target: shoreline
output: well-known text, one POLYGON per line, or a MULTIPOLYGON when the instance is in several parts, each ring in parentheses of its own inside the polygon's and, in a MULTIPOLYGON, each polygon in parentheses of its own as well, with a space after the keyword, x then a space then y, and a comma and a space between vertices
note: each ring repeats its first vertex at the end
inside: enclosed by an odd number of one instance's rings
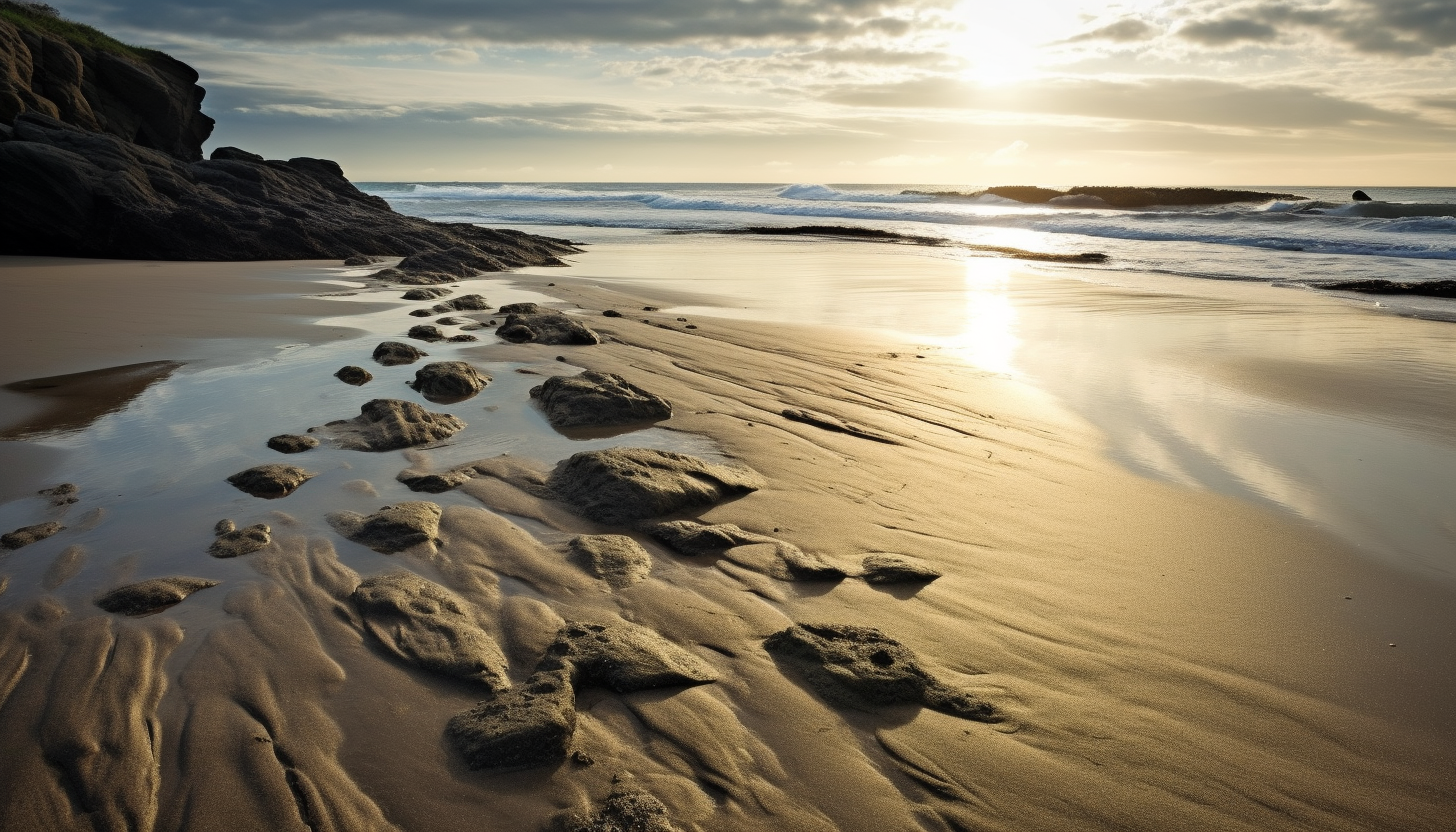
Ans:
MULTIPOLYGON (((34 559, 63 556, 61 536, 0 557, 12 586, 0 599, 7 633, 0 661, 32 656, 0 698, 0 727, 18 766, 8 817, 48 818, 69 829, 26 725, 51 725, 38 696, 73 677, 56 645, 87 656, 77 628, 105 627, 119 643, 139 638, 161 657, 150 680, 165 752, 152 777, 163 829, 240 818, 284 820, 294 798, 281 782, 302 772, 347 829, 531 829, 562 809, 599 803, 620 771, 632 771, 682 829, 1095 828, 1165 829, 1170 818, 1201 829, 1440 827, 1456 760, 1456 739, 1446 721, 1445 625, 1392 651, 1380 634, 1391 620, 1347 615, 1341 580, 1361 585, 1361 602, 1426 593, 1424 622, 1456 623, 1447 593, 1364 561, 1328 535, 1234 499, 1139 478, 1106 458, 1098 430, 1027 385, 937 354, 923 360, 884 334, 692 316, 693 331, 662 311, 602 319, 601 309, 654 305, 655 298, 597 288, 557 270, 465 281, 556 296, 608 339, 594 348, 495 344, 459 347, 457 354, 495 374, 488 412, 470 403, 471 419, 523 431, 523 392, 536 374, 587 369, 619 373, 675 402, 665 433, 710 437, 722 453, 764 474, 768 487, 701 516, 782 538, 841 564, 873 551, 911 552, 946 573, 917 592, 887 592, 859 582, 782 582, 728 560, 679 557, 637 533, 655 559, 652 579, 614 592, 554 553, 562 537, 598 528, 513 485, 506 469, 434 498, 446 505, 443 544, 384 558, 335 536, 297 508, 342 492, 365 466, 335 472, 322 449, 289 460, 330 470, 275 508, 275 548, 233 561, 209 561, 204 543, 167 557, 228 582, 155 617, 121 622, 98 612, 65 580, 19 607, 27 586, 49 583, 34 559), (578 700, 579 739, 596 764, 500 775, 469 774, 439 741, 442 720, 480 696, 469 688, 382 657, 344 600, 358 577, 399 566, 420 572, 473 603, 520 673, 560 617, 618 617, 658 629, 719 669, 716 685, 621 695, 592 690, 578 700), (879 626, 945 675, 986 694, 1009 718, 989 727, 902 705, 865 713, 831 707, 774 665, 757 642, 788 622, 820 620, 879 626), (898 439, 888 446, 781 418, 785 406, 828 413, 898 439), (261 729, 293 762, 230 760, 210 749, 261 729), (182 773, 181 754, 206 762, 182 773)), ((463 447, 385 454, 368 464, 445 468, 463 462, 463 447)), ((358 391, 323 388, 333 419, 344 396, 409 395, 381 379, 358 391)), ((413 323, 395 300, 355 314, 413 323)), ((93 544, 101 583, 128 570, 93 544)), ((375 509, 401 492, 370 474, 375 509)), ((79 695, 118 696, 105 673, 79 695)), ((110 730, 80 714, 72 732, 110 730)), ((257 431, 296 429, 282 415, 257 431)), ((130 570, 145 578, 154 570, 133 556, 130 570)), ((190 518, 195 537, 217 517, 190 518)), ((515 290, 490 289, 497 307, 515 290)), ((341 314, 338 301, 307 301, 341 314)), ((631 432, 604 443, 634 445, 631 432)))

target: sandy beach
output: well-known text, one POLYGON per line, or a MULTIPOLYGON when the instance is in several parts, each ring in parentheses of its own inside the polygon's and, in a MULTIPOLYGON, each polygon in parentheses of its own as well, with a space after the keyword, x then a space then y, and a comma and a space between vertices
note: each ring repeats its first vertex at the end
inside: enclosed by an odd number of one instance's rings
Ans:
MULTIPOLYGON (((1078 274, 996 258, 953 259, 889 245, 828 241, 770 243, 681 235, 643 247, 590 247, 572 266, 461 280, 449 294, 558 308, 600 335, 599 345, 509 344, 494 336, 495 310, 444 313, 481 324, 477 342, 414 342, 405 331, 440 317, 336 261, 201 264, 5 259, 0 414, 0 532, 54 520, 66 529, 0 558, 0 829, 516 830, 545 828, 639 789, 662 803, 675 830, 1442 830, 1456 796, 1456 728, 1450 719, 1456 583, 1427 561, 1429 539, 1382 559, 1354 529, 1166 463, 1130 437, 1159 435, 1171 398, 1103 390, 1103 411, 1084 405, 1109 377, 1151 362, 1319 416, 1347 414, 1443 452, 1454 426, 1419 380, 1396 374, 1364 397, 1335 394, 1359 374, 1342 364, 1323 378, 1243 357, 1226 344, 1281 335, 1249 329, 1252 309, 1323 327, 1323 356, 1362 339, 1364 308, 1263 285, 1199 286, 1195 306, 1163 282, 1103 286, 1078 274), (361 581, 405 570, 459 599, 458 624, 497 644, 513 690, 523 689, 569 621, 646 628, 710 669, 713 680, 620 692, 601 682, 576 684, 570 754, 559 763, 510 771, 472 770, 446 732, 454 717, 491 696, 490 686, 422 665, 409 619, 381 628, 358 599, 361 581), (755 473, 757 489, 664 517, 738 526, 740 543, 688 556, 639 523, 593 520, 550 488, 552 468, 575 452, 656 448, 755 473), (874 627, 909 650, 930 678, 989 705, 994 716, 973 720, 913 701, 871 703, 837 696, 765 639, 797 624, 874 627), (553 429, 529 393, 550 375, 614 373, 672 403, 671 419, 613 430, 553 429), (379 453, 346 449, 333 439, 296 456, 269 450, 267 439, 354 417, 367 400, 404 399, 466 423, 449 439, 379 453), (441 507, 433 538, 388 554, 349 539, 327 517, 414 501, 441 507), (175 575, 218 582, 153 615, 104 613, 95 600, 118 586, 175 575), (405 385, 426 361, 466 361, 491 379, 478 395, 441 404, 405 385), (617 581, 581 558, 575 539, 626 534, 650 556, 650 571, 617 581), (238 491, 226 478, 262 463, 297 464, 314 476, 288 496, 268 501, 238 491), (866 555, 914 557, 940 578, 878 585, 859 576, 866 555), (267 546, 235 558, 209 556, 216 522, 269 526, 267 546), (1229 336, 1208 355, 1173 350, 1174 306, 1229 336), (813 278, 851 263, 910 281, 862 295, 813 278), (382 366, 369 358, 379 341, 405 341, 430 354, 417 365, 382 366), (417 494, 396 478, 402 472, 469 474, 452 490, 417 494), (76 503, 56 505, 34 492, 68 481, 80 487, 76 503), (343 364, 366 367, 375 379, 357 388, 332 377, 343 364), (665 278, 692 261, 708 263, 693 286, 665 278), (846 575, 805 577, 791 552, 846 575), (775 285, 796 287, 792 301, 754 303, 775 285)), ((1399 320, 1414 364, 1451 324, 1399 320)), ((1236 440, 1259 432, 1229 420, 1223 445, 1228 460, 1249 458, 1236 440)))

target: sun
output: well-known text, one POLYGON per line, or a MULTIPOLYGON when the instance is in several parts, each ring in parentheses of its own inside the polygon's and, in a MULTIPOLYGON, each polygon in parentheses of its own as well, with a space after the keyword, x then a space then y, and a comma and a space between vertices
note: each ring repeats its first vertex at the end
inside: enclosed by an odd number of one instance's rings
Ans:
POLYGON ((1008 3, 1003 0, 964 0, 949 11, 946 48, 966 63, 960 77, 986 86, 999 86, 1033 79, 1043 74, 1043 64, 1048 60, 1045 46, 1077 28, 1080 3, 1067 0, 1045 0, 1033 3, 1008 3))

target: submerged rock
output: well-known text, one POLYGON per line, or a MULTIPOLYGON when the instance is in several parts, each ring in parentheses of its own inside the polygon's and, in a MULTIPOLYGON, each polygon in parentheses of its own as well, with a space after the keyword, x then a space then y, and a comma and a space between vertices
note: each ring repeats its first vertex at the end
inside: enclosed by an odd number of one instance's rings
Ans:
POLYGON ((619 787, 601 805, 595 815, 587 816, 577 813, 565 813, 554 820, 554 829, 560 832, 679 832, 671 823, 666 806, 650 793, 639 789, 623 789, 619 787))
POLYGON ((925 583, 941 578, 943 574, 922 560, 908 556, 890 553, 867 555, 862 561, 863 572, 862 576, 865 581, 872 584, 925 583))
POLYGON ((623 524, 691 509, 703 508, 731 498, 753 492, 762 486, 762 479, 752 470, 715 464, 681 453, 641 448, 615 448, 578 453, 558 464, 548 479, 548 486, 555 495, 588 518, 610 524, 623 524))
POLYGON ((54 487, 40 490, 36 493, 48 497, 51 505, 56 507, 73 504, 79 501, 79 487, 71 483, 63 483, 54 487))
MULTIPOLYGON (((438 327, 431 325, 417 325, 408 330, 407 337, 430 342, 434 342, 444 340, 446 336, 438 327)), ((433 314, 427 311, 423 314, 433 314)))
POLYGON ((49 537, 66 528, 56 521, 48 521, 42 523, 17 529, 14 531, 0 536, 0 547, 9 550, 15 550, 49 537))
POLYGON ((738 563, 782 580, 836 580, 846 576, 846 570, 819 556, 807 553, 793 544, 768 536, 747 531, 733 524, 706 524, 693 520, 679 520, 642 525, 642 529, 677 552, 691 556, 723 554, 738 563))
POLYGON ((346 538, 379 552, 391 555, 419 544, 432 542, 437 538, 442 510, 438 505, 428 502, 412 501, 384 507, 368 516, 349 511, 330 514, 327 518, 331 526, 346 538))
POLYGON ((349 420, 341 420, 318 427, 310 428, 310 432, 333 437, 340 448, 369 451, 386 451, 427 444, 445 439, 463 429, 465 423, 453 415, 429 412, 416 403, 391 399, 375 399, 361 406, 361 415, 349 420))
POLYGON ((269 448, 282 453, 289 454, 301 453, 318 446, 319 442, 315 437, 287 434, 282 434, 270 438, 266 443, 269 448))
POLYGON ((402 295, 402 299, 413 301, 419 301, 432 300, 447 296, 452 294, 453 290, 440 287, 422 287, 408 290, 402 295))
POLYGON ((361 386, 373 380, 373 375, 363 368, 353 365, 347 365, 336 372, 335 377, 347 384, 355 386, 361 386))
POLYGON ((316 474, 295 466, 274 463, 253 467, 226 478, 228 482, 251 496, 269 499, 285 498, 316 474))
POLYGON ((232 558, 262 550, 271 544, 271 528, 265 524, 257 524, 237 530, 231 520, 224 520, 219 522, 215 530, 217 535, 207 552, 217 558, 232 558))
POLYGON ((477 394, 492 380, 464 361, 431 362, 417 370, 414 380, 410 386, 430 401, 443 402, 461 401, 477 394))
POLYGON ((378 345, 372 355, 373 360, 383 365, 390 366, 405 365, 413 363, 428 354, 411 345, 393 341, 387 341, 378 345))
POLYGON ((799 624, 773 634, 764 641, 765 648, 778 659, 794 667, 820 695, 834 704, 857 707, 915 703, 955 716, 981 721, 995 721, 997 717, 993 706, 969 692, 951 687, 934 678, 919 665, 912 651, 875 628, 829 624, 799 624))
POLYGON ((559 632, 537 667, 537 671, 568 670, 574 684, 600 684, 622 693, 652 688, 701 684, 716 681, 718 676, 713 668, 693 654, 644 627, 626 622, 608 624, 568 622, 559 632))
POLYGON ((443 587, 408 572, 400 572, 365 579, 352 593, 351 600, 363 619, 366 629, 387 649, 402 659, 437 673, 481 682, 493 690, 508 689, 507 661, 495 639, 479 626, 458 597, 443 587))
POLYGON ((517 769, 562 763, 567 757, 576 725, 575 696, 566 670, 537 672, 520 686, 504 691, 451 718, 446 726, 446 736, 471 769, 517 769))
POLYGON ((556 427, 606 427, 664 420, 672 416, 672 406, 668 401, 637 386, 615 374, 587 371, 575 376, 554 376, 530 391, 530 397, 538 399, 549 422, 556 427))
POLYGON ((103 595, 95 603, 106 612, 135 616, 157 612, 181 602, 194 592, 218 585, 217 581, 188 577, 168 577, 148 580, 121 587, 103 595))
POLYGON ((496 331, 496 335, 511 343, 524 343, 528 342, 551 345, 592 345, 600 343, 598 335, 585 325, 559 312, 548 311, 537 314, 517 314, 505 313, 503 308, 502 312, 507 315, 505 322, 496 331))
POLYGON ((642 582, 650 576, 652 561, 650 554, 633 538, 622 535, 582 535, 572 539, 568 545, 572 553, 595 574, 614 588, 621 588, 642 582))

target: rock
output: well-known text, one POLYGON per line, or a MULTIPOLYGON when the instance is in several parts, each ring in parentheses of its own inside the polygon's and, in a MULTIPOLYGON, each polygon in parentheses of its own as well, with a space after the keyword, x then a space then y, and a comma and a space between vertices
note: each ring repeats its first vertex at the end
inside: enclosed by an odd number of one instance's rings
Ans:
POLYGON ((718 676, 714 669, 696 656, 644 627, 626 622, 607 624, 568 622, 560 631, 537 667, 538 671, 568 670, 574 684, 600 684, 622 693, 652 688, 701 684, 716 681, 718 676))
POLYGON ((1374 201, 1372 197, 1371 197, 1362 190, 1357 190, 1352 193, 1351 199, 1354 201, 1374 201))
POLYGON ((578 453, 558 464, 548 479, 548 486, 555 495, 588 518, 610 524, 623 524, 691 509, 703 508, 731 498, 753 492, 762 486, 762 479, 751 470, 710 463, 685 454, 651 449, 615 448, 578 453))
POLYGON ((360 267, 373 265, 381 260, 372 256, 362 255, 354 255, 343 259, 343 265, 351 267, 360 267))
POLYGON ((530 391, 531 398, 538 399, 549 422, 556 427, 606 427, 664 420, 672 416, 672 406, 666 400, 639 387, 614 374, 587 371, 575 376, 554 376, 530 391))
POLYGON ((397 475, 396 479, 407 486, 412 492, 441 493, 454 489, 473 477, 470 470, 457 470, 440 473, 422 473, 412 470, 406 470, 397 475))
POLYGON ((468 294, 437 305, 436 309, 441 312, 450 311, 481 311, 490 309, 491 307, 483 296, 478 294, 468 294))
POLYGON ((408 315, 416 317, 428 317, 436 313, 429 309, 417 309, 409 312, 408 315))
POLYGON ((946 685, 933 677, 919 665, 912 651, 875 628, 828 624, 799 624, 775 633, 765 640, 764 646, 777 659, 794 667, 818 693, 834 704, 856 707, 917 703, 954 716, 981 721, 996 721, 996 711, 991 705, 972 694, 946 685))
POLYGON ((495 639, 479 626, 458 597, 443 587, 408 572, 400 572, 365 579, 352 593, 351 600, 364 621, 365 627, 384 647, 400 658, 428 670, 446 675, 481 682, 494 691, 510 687, 507 661, 495 639))
POLYGON ((265 524, 257 524, 241 529, 235 529, 231 520, 222 520, 216 528, 217 536, 209 548, 208 553, 217 558, 232 558, 262 550, 271 544, 271 528, 265 524))
POLYGON ((389 341, 378 344, 372 355, 373 360, 383 365, 390 366, 405 365, 413 363, 420 358, 428 356, 428 354, 411 345, 400 342, 389 341))
POLYGON ((617 787, 594 815, 584 816, 578 813, 564 813, 554 821, 554 829, 560 832, 679 832, 669 821, 667 808, 661 801, 646 791, 617 787))
POLYGON ((290 454, 300 453, 311 449, 319 445, 319 441, 315 438, 308 436, 282 434, 270 438, 266 443, 269 448, 281 453, 290 454))
POLYGON ((769 536, 746 531, 733 524, 703 524, 693 519, 643 524, 642 529, 677 552, 690 556, 724 554, 736 562, 782 580, 837 580, 847 576, 845 570, 822 557, 806 553, 795 545, 769 536), (756 547, 755 551, 734 551, 745 547, 756 547))
POLYGON ((504 305, 497 311, 504 315, 515 314, 530 315, 550 313, 556 311, 532 302, 523 302, 504 305))
POLYGON ((381 553, 392 554, 420 544, 434 541, 437 537, 442 510, 437 504, 426 502, 405 502, 385 507, 367 516, 348 511, 328 515, 329 524, 344 537, 381 553))
POLYGON ((416 403, 391 399, 375 399, 361 406, 361 415, 353 419, 336 421, 323 426, 310 428, 310 432, 333 437, 340 448, 352 450, 385 451, 427 444, 445 439, 455 434, 465 426, 464 422, 452 415, 429 412, 416 403))
POLYGON ((235 523, 229 519, 222 519, 217 522, 214 527, 214 535, 222 535, 234 531, 237 527, 235 523))
POLYGON ((51 505, 56 507, 73 504, 79 501, 79 487, 71 483, 63 483, 54 487, 37 491, 39 495, 48 497, 51 505))
POLYGON ((521 686, 502 692, 451 718, 446 726, 446 736, 471 769, 518 769, 562 763, 566 759, 576 725, 575 696, 566 670, 537 672, 521 686))
POLYGON ((606 310, 602 313, 604 317, 613 318, 618 318, 623 317, 621 313, 615 310, 606 310))
POLYGON ((461 326, 476 323, 471 319, 453 316, 440 317, 434 322, 438 325, 449 326, 461 326))
POLYGON ((614 588, 623 588, 646 580, 650 575, 652 560, 650 554, 635 540, 624 535, 584 535, 573 538, 568 545, 572 553, 595 574, 614 588))
POLYGON ((461 326, 462 331, 470 332, 471 331, 477 331, 486 328, 486 325, 476 322, 472 322, 472 323, 461 326))
POLYGON ((15 550, 47 538, 66 528, 56 521, 48 521, 42 523, 17 529, 11 532, 0 536, 0 547, 9 550, 15 550))
POLYGON ((872 584, 925 583, 939 579, 943 574, 922 560, 908 556, 889 553, 867 555, 862 561, 863 572, 862 576, 865 581, 872 584))
POLYGON ((531 342, 552 345, 592 345, 600 343, 599 337, 591 329, 559 312, 543 312, 539 314, 508 314, 504 323, 496 330, 496 334, 504 340, 514 343, 531 342))
POLYGON ((106 612, 135 616, 145 615, 160 611, 183 601, 192 593, 218 585, 217 581, 188 577, 169 577, 148 580, 121 587, 103 595, 95 603, 106 612))
POLYGON ((373 379, 373 375, 363 368, 353 365, 349 365, 342 368, 335 373, 335 377, 347 384, 355 386, 361 386, 367 383, 373 379))
POLYGON ((417 288, 409 290, 402 295, 402 299, 413 301, 421 301, 437 299, 451 294, 453 290, 437 287, 429 288, 417 288))
POLYGON ((1443 279, 1424 281, 1395 281, 1377 278, 1348 281, 1331 282, 1315 284, 1319 289, 1357 292, 1371 294, 1398 294, 1450 298, 1456 298, 1456 279, 1443 279))
MULTIPOLYGON (((407 337, 413 338, 430 342, 440 341, 446 339, 444 333, 436 327, 432 325, 417 325, 408 330, 407 337)), ((424 314, 428 315, 433 313, 426 311, 424 314)))
POLYGON ((253 496, 268 499, 274 499, 286 497, 307 481, 317 475, 295 466, 274 463, 251 468, 228 477, 227 481, 239 489, 253 496))
POLYGON ((480 272, 501 271, 498 260, 470 246, 461 245, 447 248, 439 248, 417 252, 406 257, 396 267, 405 271, 433 272, 450 275, 454 277, 471 277, 480 272))
POLYGON ((394 269, 389 269, 375 274, 374 277, 381 279, 390 280, 404 285, 425 286, 453 283, 459 279, 455 276, 438 272, 419 271, 405 272, 394 269))
POLYGON ((476 336, 465 334, 462 334, 448 337, 446 341, 455 343, 466 342, 475 342, 479 340, 476 336))

